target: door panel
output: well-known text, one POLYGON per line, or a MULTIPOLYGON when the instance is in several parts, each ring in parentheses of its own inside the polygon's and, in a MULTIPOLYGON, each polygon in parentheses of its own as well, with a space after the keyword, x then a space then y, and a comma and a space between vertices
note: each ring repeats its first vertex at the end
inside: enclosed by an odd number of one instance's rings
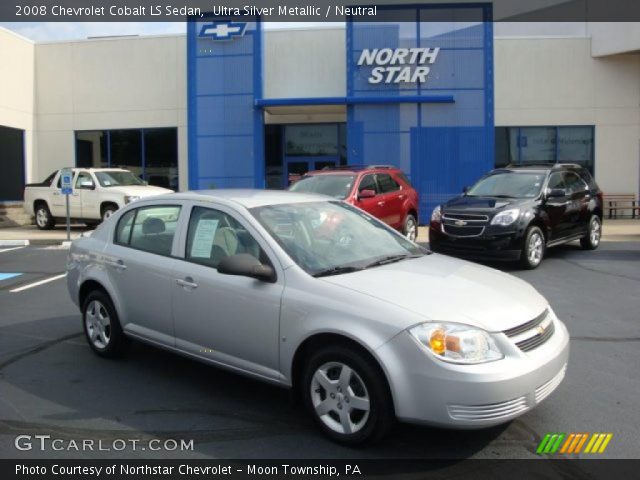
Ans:
POLYGON ((109 244, 105 251, 105 265, 114 286, 122 308, 122 325, 125 330, 163 344, 174 345, 173 319, 171 312, 171 290, 173 283, 173 272, 178 261, 170 257, 180 212, 180 206, 169 205, 138 208, 127 213, 120 219, 116 230, 118 238, 123 244, 109 244))
MULTIPOLYGON (((547 198, 545 202, 544 208, 549 218, 550 224, 550 239, 551 241, 565 237, 567 234, 568 225, 567 218, 567 207, 569 203, 568 197, 560 197, 558 198, 547 198)), ((547 189, 566 189, 561 171, 551 174, 547 185, 547 189)))
POLYGON ((221 259, 226 256, 244 253, 252 255, 264 263, 272 263, 266 255, 253 230, 237 218, 234 213, 221 207, 217 209, 195 206, 192 211, 185 246, 185 260, 179 262, 175 269, 172 293, 176 340, 177 347, 192 354, 260 375, 275 378, 279 368, 279 326, 280 302, 283 290, 282 278, 273 284, 246 277, 219 274, 216 268, 221 259))
POLYGON ((74 206, 72 210, 72 217, 77 218, 100 218, 93 214, 98 195, 95 189, 96 185, 94 179, 90 173, 86 171, 80 171, 77 176, 74 186, 74 194, 77 194, 76 201, 74 201, 74 206), (89 185, 93 186, 93 190, 90 186, 89 185))
POLYGON ((572 172, 564 172, 564 181, 568 192, 569 202, 567 209, 567 235, 575 235, 585 233, 587 228, 587 224, 589 219, 589 205, 590 195, 588 186, 578 175, 572 172))
POLYGON ((359 193, 364 190, 372 190, 376 192, 376 196, 371 198, 361 198, 357 197, 355 205, 360 208, 379 219, 384 221, 383 218, 386 212, 383 210, 384 204, 379 195, 378 186, 374 174, 369 174, 363 176, 360 180, 356 191, 359 193))
POLYGON ((383 221, 396 229, 402 228, 402 205, 403 201, 400 197, 400 185, 388 174, 377 174, 377 183, 382 194, 380 200, 384 202, 382 208, 383 221))

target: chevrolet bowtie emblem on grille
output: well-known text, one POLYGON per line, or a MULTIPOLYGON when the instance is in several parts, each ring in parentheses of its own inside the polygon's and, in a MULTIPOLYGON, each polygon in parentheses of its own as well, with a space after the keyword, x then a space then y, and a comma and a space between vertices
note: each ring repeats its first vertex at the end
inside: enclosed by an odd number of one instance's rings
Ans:
POLYGON ((463 226, 467 225, 467 222, 463 220, 459 219, 455 221, 455 225, 458 226, 463 226))
POLYGON ((543 326, 539 326, 537 329, 539 335, 540 335, 544 334, 545 330, 545 327, 543 326))
POLYGON ((235 37, 240 37, 244 35, 248 23, 238 22, 230 22, 232 21, 220 22, 221 21, 203 25, 199 35, 201 37, 209 37, 215 40, 229 40, 235 37))

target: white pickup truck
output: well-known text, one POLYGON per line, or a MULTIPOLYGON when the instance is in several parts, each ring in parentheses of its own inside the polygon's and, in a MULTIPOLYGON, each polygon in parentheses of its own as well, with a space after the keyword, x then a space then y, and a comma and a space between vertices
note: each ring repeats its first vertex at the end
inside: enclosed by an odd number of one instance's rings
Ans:
MULTIPOLYGON (((128 170, 107 168, 73 168, 73 193, 69 196, 70 218, 91 225, 95 225, 108 218, 114 212, 126 204, 139 198, 173 192, 172 190, 148 185, 128 170)), ((24 208, 27 213, 35 216, 36 226, 42 230, 54 228, 56 220, 66 218, 66 206, 65 195, 61 194, 60 175, 59 169, 41 183, 30 184, 26 185, 24 193, 24 208)))

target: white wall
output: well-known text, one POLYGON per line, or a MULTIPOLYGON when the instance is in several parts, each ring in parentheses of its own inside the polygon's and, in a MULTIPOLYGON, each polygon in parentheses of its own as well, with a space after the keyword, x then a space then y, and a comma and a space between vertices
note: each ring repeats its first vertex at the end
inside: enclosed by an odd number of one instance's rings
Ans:
POLYGON ((603 191, 611 193, 637 193, 640 171, 640 57, 633 55, 621 55, 595 59, 591 55, 591 43, 589 38, 557 39, 496 39, 495 44, 495 126, 574 125, 595 125, 595 175, 603 191))
POLYGON ((136 38, 112 38, 60 43, 36 44, 36 113, 38 161, 36 177, 44 177, 54 169, 75 164, 74 130, 134 128, 178 127, 178 147, 181 188, 187 188, 186 106, 186 41, 184 35, 136 38))
POLYGON ((588 31, 592 38, 592 55, 596 56, 600 56, 640 51, 640 23, 636 22, 617 22, 613 23, 605 22, 590 22, 588 25, 588 31))
POLYGON ((33 146, 34 142, 33 131, 34 127, 34 45, 31 41, 0 27, 0 63, 2 67, 0 77, 0 125, 25 130, 25 170, 27 182, 32 179, 32 165, 34 158, 33 146))

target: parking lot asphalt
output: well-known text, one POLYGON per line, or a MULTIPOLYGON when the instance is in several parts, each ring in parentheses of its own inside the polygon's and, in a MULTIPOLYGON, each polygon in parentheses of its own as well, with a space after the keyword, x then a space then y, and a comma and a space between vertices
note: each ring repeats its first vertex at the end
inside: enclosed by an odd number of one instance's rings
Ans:
POLYGON ((471 431, 451 431, 400 424, 379 444, 357 449, 337 445, 323 438, 301 406, 293 402, 287 391, 192 361, 137 343, 123 359, 103 360, 92 353, 82 335, 80 315, 68 296, 63 274, 67 251, 59 246, 0 249, 0 272, 21 274, 0 280, 0 458, 439 458, 533 458, 540 439, 548 432, 611 432, 614 436, 602 458, 639 458, 637 440, 640 436, 640 369, 640 242, 604 242, 595 252, 584 252, 576 244, 553 249, 537 271, 518 271, 503 265, 496 266, 531 283, 545 295, 560 318, 566 322, 571 335, 571 356, 565 381, 542 405, 514 421, 495 428, 471 431), (13 442, 19 434, 42 434, 65 439, 92 439, 96 440, 166 438, 195 440, 193 451, 155 451, 127 449, 120 451, 17 451, 13 442), (44 280, 48 282, 25 288, 44 280))

